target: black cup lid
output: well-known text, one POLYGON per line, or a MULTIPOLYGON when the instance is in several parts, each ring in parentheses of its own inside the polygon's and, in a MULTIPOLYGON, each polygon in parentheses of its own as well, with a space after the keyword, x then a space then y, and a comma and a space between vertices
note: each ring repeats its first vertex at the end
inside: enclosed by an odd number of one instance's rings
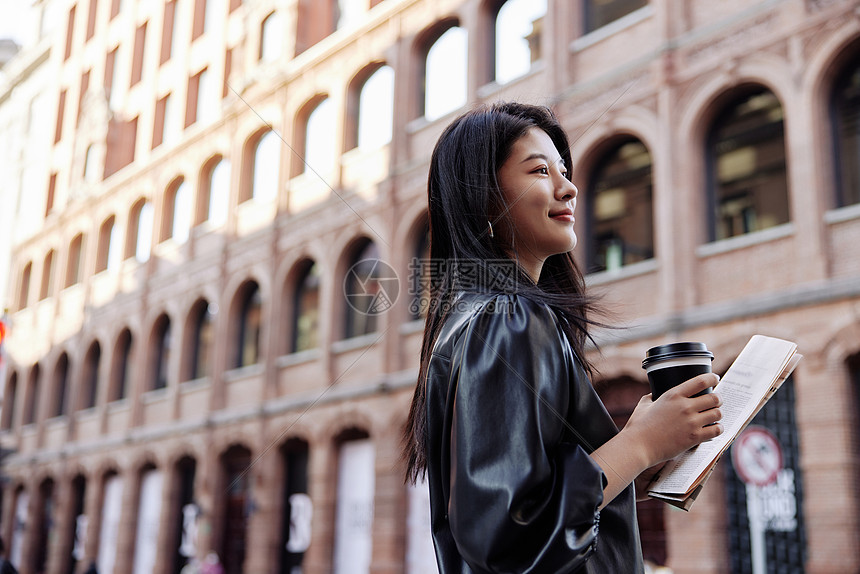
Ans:
POLYGON ((701 342, 679 342, 652 347, 646 351, 646 356, 642 363, 643 368, 654 362, 672 358, 685 357, 708 357, 713 361, 714 357, 713 353, 708 350, 706 344, 701 342))

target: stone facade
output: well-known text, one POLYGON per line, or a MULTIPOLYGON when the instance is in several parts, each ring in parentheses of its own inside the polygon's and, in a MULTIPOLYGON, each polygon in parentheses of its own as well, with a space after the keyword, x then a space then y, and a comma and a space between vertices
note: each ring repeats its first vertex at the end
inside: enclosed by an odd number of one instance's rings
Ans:
MULTIPOLYGON (((468 31, 467 105, 513 98, 552 106, 572 137, 572 179, 579 187, 578 214, 589 212, 589 180, 618 136, 637 138, 650 150, 652 165, 654 257, 586 277, 622 329, 598 331, 597 386, 621 418, 647 387, 640 360, 648 347, 671 340, 706 340, 722 373, 753 333, 795 340, 805 358, 795 374, 791 430, 798 436, 802 550, 789 571, 834 574, 860 569, 856 436, 860 330, 860 205, 838 205, 831 98, 836 80, 860 60, 860 6, 852 0, 689 1, 653 0, 595 31, 585 31, 582 15, 591 2, 549 0, 538 41, 540 57, 522 77, 500 86, 492 81, 492 29, 498 3, 475 0, 380 0, 365 3, 343 27, 329 26, 337 4, 299 0, 178 0, 155 2, 49 0, 35 5, 67 16, 45 62, 56 78, 48 98, 62 103, 52 115, 56 141, 45 150, 48 171, 28 193, 45 209, 18 223, 11 259, 2 421, 3 482, 0 532, 23 574, 81 572, 93 561, 116 572, 178 572, 184 505, 194 503, 197 556, 217 550, 231 572, 285 572, 298 559, 303 573, 365 571, 339 565, 338 556, 366 556, 373 573, 421 572, 427 533, 410 523, 420 499, 404 485, 398 444, 414 386, 423 325, 410 317, 407 279, 426 227, 426 174, 431 146, 459 109, 432 121, 424 117, 423 73, 427 49, 454 23, 468 31), (783 114, 790 222, 715 242, 707 233, 708 161, 705 145, 728 95, 752 84, 776 94, 783 114), (398 299, 367 333, 347 338, 350 311, 342 287, 356 256, 371 243, 402 280, 398 299), (364 82, 383 62, 394 71, 391 142, 376 150, 356 148, 358 97, 364 82), (371 546, 347 550, 337 493, 357 477, 338 477, 347 464, 347 445, 373 445, 351 460, 370 464, 371 522, 353 525, 371 546), (315 174, 303 167, 309 118, 322 100, 331 104, 337 161, 331 171, 315 174), (310 260, 319 270, 317 345, 296 352, 297 291, 310 260), (287 556, 288 500, 305 493, 313 504, 309 546, 287 556), (227 218, 215 225, 208 215, 213 165, 229 160, 227 218), (277 138, 279 158, 265 168, 277 191, 269 198, 257 196, 257 153, 270 130, 277 138), (201 303, 212 314, 211 356, 202 377, 192 367, 201 303), (176 232, 181 184, 192 205, 188 238, 176 232), (280 42, 275 58, 263 53, 271 13, 280 42), (186 112, 205 97, 216 113, 186 112), (251 324, 248 310, 255 304, 263 321, 251 324), (123 256, 108 265, 112 242, 123 256), (612 389, 634 389, 622 399, 612 389), (155 526, 145 522, 155 506, 155 526)), ((745 572, 730 549, 737 527, 727 498, 730 464, 724 460, 689 514, 657 507, 658 555, 676 574, 745 572)), ((583 222, 576 254, 584 261, 591 238, 583 222)))

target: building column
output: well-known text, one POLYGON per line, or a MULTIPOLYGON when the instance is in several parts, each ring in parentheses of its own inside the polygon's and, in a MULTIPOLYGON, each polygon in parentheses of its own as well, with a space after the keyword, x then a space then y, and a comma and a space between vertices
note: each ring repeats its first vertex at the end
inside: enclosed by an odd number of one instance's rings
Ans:
POLYGON ((100 476, 95 476, 87 482, 92 482, 92 486, 88 488, 85 493, 84 512, 87 519, 87 525, 84 546, 84 558, 78 566, 77 571, 82 572, 93 562, 97 561, 100 544, 100 533, 102 518, 102 512, 104 493, 105 477, 103 474, 100 476))
POLYGON ((209 551, 216 550, 217 538, 214 531, 217 525, 216 514, 217 498, 215 494, 221 470, 219 466, 219 453, 214 451, 214 446, 210 443, 204 451, 203 458, 198 461, 194 479, 194 497, 200 508, 200 515, 198 519, 197 558, 202 559, 209 551))
MULTIPOLYGON (((168 573, 172 571, 173 559, 176 549, 172 546, 172 541, 176 540, 177 530, 177 512, 174 507, 178 505, 180 493, 180 480, 177 467, 173 465, 162 469, 164 481, 161 496, 161 512, 159 518, 159 526, 156 549, 157 553, 153 571, 155 572, 168 573)), ((177 511, 181 514, 181 509, 177 511)))
POLYGON ((373 527, 373 544, 371 574, 393 574, 402 572, 406 561, 407 519, 407 492, 398 463, 400 443, 400 433, 390 432, 378 432, 373 438, 376 449, 375 466, 375 481, 373 527))
POLYGON ((114 564, 114 574, 130 573, 133 567, 138 515, 138 509, 140 494, 140 474, 139 469, 132 468, 123 473, 123 486, 121 516, 119 523, 119 530, 117 534, 116 560, 114 564))
POLYGON ((307 574, 330 574, 332 566, 335 523, 336 481, 336 450, 328 436, 321 440, 312 440, 309 446, 308 477, 309 494, 312 500, 313 510, 312 532, 310 545, 304 556, 303 569, 307 574))
POLYGON ((75 505, 73 484, 71 479, 64 480, 55 482, 54 500, 55 498, 54 524, 48 541, 49 547, 46 568, 47 574, 64 574, 68 571, 68 567, 73 547, 75 532, 75 522, 74 509, 75 505))
POLYGON ((2 487, 3 507, 2 516, 0 516, 0 534, 6 546, 6 557, 8 558, 10 550, 15 519, 15 511, 17 504, 16 490, 17 486, 16 481, 13 479, 8 481, 6 485, 2 487))
POLYGON ((280 516, 279 491, 282 485, 281 481, 276 480, 279 452, 278 448, 271 448, 257 460, 250 469, 248 478, 250 485, 249 491, 251 499, 250 507, 251 511, 247 525, 246 551, 244 569, 245 574, 264 574, 277 570, 277 555, 273 552, 277 547, 280 540, 280 516))

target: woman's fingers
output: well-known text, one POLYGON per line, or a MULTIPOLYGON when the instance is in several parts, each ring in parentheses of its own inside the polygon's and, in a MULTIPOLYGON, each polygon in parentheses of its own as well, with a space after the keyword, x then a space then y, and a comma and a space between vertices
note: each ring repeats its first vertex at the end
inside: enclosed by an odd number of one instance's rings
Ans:
POLYGON ((713 373, 707 373, 695 377, 684 382, 668 392, 674 392, 685 397, 691 397, 709 388, 715 387, 719 381, 719 376, 713 373))

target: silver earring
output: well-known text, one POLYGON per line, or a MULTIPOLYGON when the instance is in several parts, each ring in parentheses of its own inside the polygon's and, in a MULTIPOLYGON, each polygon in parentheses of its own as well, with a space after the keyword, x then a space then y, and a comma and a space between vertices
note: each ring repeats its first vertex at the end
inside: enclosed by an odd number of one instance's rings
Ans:
POLYGON ((492 225, 490 221, 488 220, 489 233, 489 237, 492 238, 494 238, 494 234, 492 225))

